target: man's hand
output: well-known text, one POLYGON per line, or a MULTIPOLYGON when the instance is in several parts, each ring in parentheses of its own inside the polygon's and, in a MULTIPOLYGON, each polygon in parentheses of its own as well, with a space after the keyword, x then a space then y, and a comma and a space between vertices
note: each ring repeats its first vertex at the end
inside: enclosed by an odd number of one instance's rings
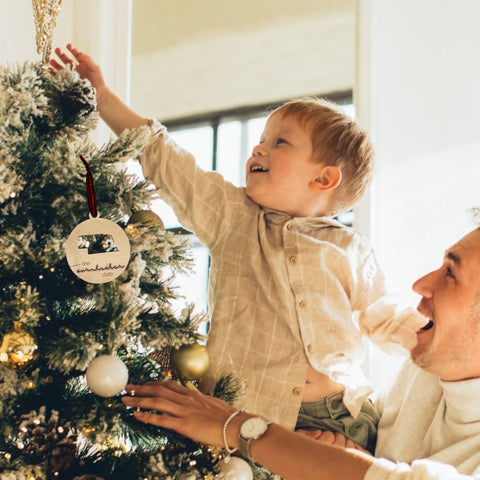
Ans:
POLYGON ((235 409, 219 399, 204 395, 198 391, 189 389, 172 381, 166 382, 150 382, 143 385, 127 385, 126 390, 133 396, 125 396, 121 399, 126 405, 137 408, 133 415, 140 421, 165 428, 174 430, 181 434, 189 437, 200 442, 223 447, 223 426, 226 420, 235 409))

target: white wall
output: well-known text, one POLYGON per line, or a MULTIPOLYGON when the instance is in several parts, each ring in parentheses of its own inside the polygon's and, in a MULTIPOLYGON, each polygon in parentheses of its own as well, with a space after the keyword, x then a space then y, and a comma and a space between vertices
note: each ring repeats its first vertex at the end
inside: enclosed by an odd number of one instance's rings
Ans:
MULTIPOLYGON (((36 61, 41 60, 41 56, 36 52, 35 28, 32 4, 32 0, 0 0, 0 65, 13 64, 29 60, 36 61)), ((58 42, 64 43, 65 39, 71 35, 73 14, 73 6, 72 2, 67 0, 63 2, 62 11, 58 17, 57 26, 54 32, 54 45, 58 42)))
POLYGON ((357 88, 355 94, 360 119, 373 135, 379 159, 379 165, 369 207, 371 216, 370 234, 388 275, 400 289, 404 299, 416 304, 419 298, 410 291, 413 280, 439 266, 445 249, 474 227, 468 209, 480 203, 480 65, 477 58, 480 51, 480 32, 478 25, 480 2, 474 0, 359 0, 358 25, 357 88))
POLYGON ((360 0, 359 35, 368 37, 358 55, 358 87, 355 96, 358 101, 358 114, 373 136, 378 154, 379 166, 373 193, 372 212, 373 219, 372 238, 390 274, 399 281, 403 290, 419 275, 440 261, 444 250, 464 232, 473 227, 468 210, 471 206, 480 205, 480 190, 477 186, 480 178, 480 62, 476 61, 480 47, 480 30, 476 27, 480 16, 480 1, 470 0, 360 0))
POLYGON ((353 89, 355 60, 354 35, 355 31, 354 0, 311 0, 292 4, 291 0, 247 1, 233 4, 219 0, 206 0, 197 8, 194 1, 173 3, 167 6, 162 2, 143 0, 133 3, 134 15, 133 33, 134 47, 132 78, 132 107, 146 115, 152 115, 162 119, 168 119, 248 105, 263 104, 303 95, 313 95, 353 89))

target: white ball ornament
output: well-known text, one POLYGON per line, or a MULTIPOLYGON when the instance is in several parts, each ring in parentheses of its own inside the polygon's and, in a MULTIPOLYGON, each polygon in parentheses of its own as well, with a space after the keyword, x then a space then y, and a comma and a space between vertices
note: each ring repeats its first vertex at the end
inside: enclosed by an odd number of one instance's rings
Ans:
POLYGON ((98 395, 104 397, 111 397, 116 395, 122 391, 128 382, 128 370, 125 364, 118 357, 111 355, 104 355, 96 358, 90 363, 86 371, 86 378, 88 385, 93 392, 98 395))
POLYGON ((223 480, 253 480, 253 473, 250 464, 241 458, 237 457, 227 457, 219 463, 220 472, 220 476, 219 477, 223 480))

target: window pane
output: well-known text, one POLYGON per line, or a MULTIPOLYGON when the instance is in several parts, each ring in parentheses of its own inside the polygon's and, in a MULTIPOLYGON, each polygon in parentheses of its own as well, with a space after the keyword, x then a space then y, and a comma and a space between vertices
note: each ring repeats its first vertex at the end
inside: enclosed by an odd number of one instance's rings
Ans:
POLYGON ((244 185, 244 171, 243 166, 245 162, 245 146, 242 147, 242 123, 239 121, 228 121, 220 124, 218 130, 217 159, 216 170, 223 175, 224 178, 237 186, 244 185))
MULTIPOLYGON (((205 170, 212 170, 213 148, 213 129, 209 126, 202 126, 200 127, 190 128, 173 131, 169 131, 170 136, 181 146, 195 156, 198 165, 205 170)), ((161 200, 156 200, 152 205, 152 210, 156 212, 162 219, 166 228, 173 228, 181 226, 171 207, 161 200)))
POLYGON ((356 115, 356 109, 354 104, 345 104, 341 106, 342 108, 349 117, 350 115, 350 118, 355 119, 356 115))
POLYGON ((263 116, 261 117, 253 118, 248 121, 247 126, 248 135, 247 140, 247 147, 249 154, 252 150, 259 142, 263 132, 267 118, 267 116, 263 116))
MULTIPOLYGON (((193 236, 189 249, 189 256, 193 257, 194 268, 188 275, 177 275, 175 279, 176 292, 179 296, 172 300, 172 305, 175 311, 180 311, 188 304, 194 304, 194 312, 199 313, 203 313, 207 311, 207 282, 208 278, 209 256, 208 250, 193 236)), ((207 325, 201 325, 200 331, 205 334, 207 325)))
POLYGON ((209 126, 201 126, 203 127, 190 128, 182 130, 177 130, 169 132, 171 137, 181 146, 195 156, 198 165, 205 170, 212 170, 213 146, 213 129, 209 126))

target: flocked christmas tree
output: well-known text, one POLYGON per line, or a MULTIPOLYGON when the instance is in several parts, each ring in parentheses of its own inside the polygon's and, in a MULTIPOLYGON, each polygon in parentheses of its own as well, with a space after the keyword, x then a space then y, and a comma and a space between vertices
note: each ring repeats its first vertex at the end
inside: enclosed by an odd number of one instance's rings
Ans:
MULTIPOLYGON (((147 208, 157 193, 153 186, 126 171, 126 160, 137 159, 151 132, 146 128, 129 131, 99 148, 88 137, 97 122, 94 89, 74 71, 66 68, 53 77, 41 63, 28 62, 0 69, 0 479, 113 479, 216 478, 223 452, 137 421, 119 399, 126 382, 137 383, 169 377, 192 382, 204 373, 209 364, 198 328, 203 316, 193 314, 193 306, 186 306, 180 314, 172 309, 171 302, 176 296, 172 281, 177 273, 187 272, 191 264, 185 239, 164 229, 161 220, 147 208)), ((239 381, 225 374, 217 383, 216 395, 230 402, 239 392, 239 381)))

